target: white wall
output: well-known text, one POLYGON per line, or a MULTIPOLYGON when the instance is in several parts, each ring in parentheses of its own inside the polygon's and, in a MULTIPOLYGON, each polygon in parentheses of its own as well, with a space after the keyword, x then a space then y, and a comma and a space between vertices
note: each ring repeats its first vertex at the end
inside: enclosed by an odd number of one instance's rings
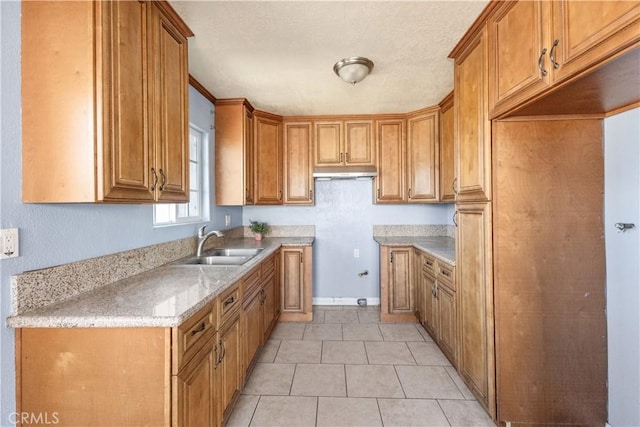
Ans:
POLYGON ((245 206, 243 210, 243 223, 248 225, 250 220, 265 221, 273 225, 316 225, 316 240, 314 244, 314 297, 372 297, 379 298, 379 259, 378 246, 372 238, 372 226, 386 224, 451 224, 451 205, 373 205, 373 181, 337 180, 334 181, 317 181, 315 185, 316 202, 315 206, 304 207, 262 206, 245 206), (356 274, 368 269, 370 275, 359 278, 356 274), (360 249, 360 258, 354 258, 353 249, 360 249))
POLYGON ((614 426, 640 426, 640 109, 636 109, 605 119, 605 208, 604 223, 606 243, 608 358, 609 425, 614 426), (618 222, 635 223, 636 228, 623 233, 618 232, 613 225, 618 222))
MULTIPOLYGON (((0 330, 0 425, 10 425, 9 416, 15 409, 14 330, 5 326, 7 316, 11 314, 10 299, 10 276, 26 271, 75 261, 195 235, 199 224, 159 228, 152 227, 152 206, 148 205, 40 204, 21 204, 21 122, 20 71, 20 1, 0 1, 0 75, 1 79, 0 94, 1 121, 0 148, 0 227, 5 228, 20 228, 20 257, 0 261, 0 315, 2 319, 0 330)), ((190 99, 193 116, 201 129, 210 130, 212 104, 191 89, 190 99)), ((241 225, 241 208, 214 208, 210 226, 224 228, 224 213, 231 212, 234 218, 233 227, 241 225)), ((213 143, 213 134, 209 142, 213 143)))

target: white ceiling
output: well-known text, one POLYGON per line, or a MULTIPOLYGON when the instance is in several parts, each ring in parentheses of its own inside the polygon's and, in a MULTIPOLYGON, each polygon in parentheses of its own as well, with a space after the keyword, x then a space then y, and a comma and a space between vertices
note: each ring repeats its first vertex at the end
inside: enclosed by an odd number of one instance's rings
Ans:
POLYGON ((248 98, 256 108, 284 115, 340 114, 405 112, 436 104, 453 88, 453 63, 447 56, 486 5, 488 1, 382 1, 378 2, 348 1, 175 1, 170 2, 196 35, 189 42, 190 73, 218 98, 248 98), (333 72, 334 63, 347 56, 366 56, 376 63, 372 72, 364 81, 353 86, 342 81, 333 72))

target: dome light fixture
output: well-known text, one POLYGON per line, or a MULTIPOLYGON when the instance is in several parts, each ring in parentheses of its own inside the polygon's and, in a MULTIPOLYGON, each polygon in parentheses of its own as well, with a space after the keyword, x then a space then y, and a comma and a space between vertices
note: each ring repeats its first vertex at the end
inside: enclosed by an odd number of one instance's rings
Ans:
POLYGON ((361 81, 370 73, 374 66, 374 64, 370 59, 363 57, 355 56, 342 59, 335 64, 333 68, 334 72, 344 81, 353 85, 361 81))

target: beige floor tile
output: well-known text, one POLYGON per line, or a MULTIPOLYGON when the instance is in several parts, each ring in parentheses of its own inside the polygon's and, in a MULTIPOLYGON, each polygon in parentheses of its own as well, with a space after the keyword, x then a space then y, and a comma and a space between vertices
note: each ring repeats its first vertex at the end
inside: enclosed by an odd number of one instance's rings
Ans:
POLYGON ((380 320, 380 315, 379 311, 369 310, 365 310, 361 311, 357 311, 360 323, 378 323, 380 320))
POLYGON ((349 397, 378 397, 401 398, 405 397, 393 366, 387 365, 346 365, 347 392, 349 397))
POLYGON ((346 389, 344 365, 320 364, 298 364, 295 373, 293 383, 291 390, 291 395, 306 396, 346 396, 346 389))
POLYGON ((340 305, 314 305, 313 308, 314 310, 317 309, 329 311, 331 310, 335 310, 342 311, 343 309, 344 308, 340 305))
POLYGON ((269 339, 265 344, 262 349, 257 362, 273 363, 277 353, 279 347, 281 342, 280 340, 273 340, 269 339))
POLYGON ((342 340, 342 324, 313 324, 309 323, 311 324, 307 324, 304 333, 304 340, 342 340))
POLYGON ((313 318, 312 323, 324 323, 325 315, 326 311, 324 310, 315 310, 314 308, 313 313, 313 318))
POLYGON ((449 426, 448 421, 436 400, 416 399, 378 399, 380 411, 383 421, 385 427, 392 426, 406 427, 413 426, 449 426))
POLYGON ((418 365, 428 365, 447 366, 451 366, 450 362, 435 343, 429 342, 406 342, 418 365))
POLYGON ((416 327, 413 323, 395 323, 393 324, 380 324, 379 326, 383 336, 384 341, 424 341, 424 339, 416 327))
POLYGON ((270 339, 281 340, 301 340, 303 336, 306 323, 286 322, 279 322, 274 329, 271 335, 270 339))
POLYGON ((249 379, 243 390, 243 394, 247 394, 260 395, 264 394, 269 395, 289 395, 294 372, 296 364, 257 363, 251 374, 249 379))
POLYGON ((367 305, 366 308, 367 310, 380 312, 380 306, 379 304, 377 305, 367 305))
POLYGON ((464 383, 464 382, 454 367, 450 366, 445 368, 447 372, 450 376, 464 397, 466 399, 471 400, 475 400, 475 396, 473 394, 464 383))
POLYGON ((405 342, 365 342, 365 345, 368 359, 370 364, 387 365, 415 365, 416 363, 405 342))
POLYGON ((321 361, 322 341, 285 340, 281 343, 275 359, 275 363, 320 363, 321 361))
POLYGON ((322 363, 333 364, 367 364, 368 362, 363 341, 323 341, 322 354, 322 363))
POLYGON ((432 337, 429 334, 424 328, 422 325, 418 325, 418 323, 416 326, 419 332, 422 336, 426 342, 434 342, 432 337))
POLYGON ((461 427, 472 426, 476 427, 485 426, 493 426, 495 425, 489 416, 476 400, 439 400, 440 405, 452 426, 457 427, 461 427))
POLYGON ((358 313, 354 310, 344 310, 342 311, 326 311, 325 316, 324 323, 349 323, 347 324, 355 323, 359 323, 358 317, 358 313))
POLYGON ((287 396, 262 396, 257 406, 251 425, 256 427, 263 426, 286 426, 299 427, 314 426, 316 421, 317 403, 317 398, 313 397, 287 396))
POLYGON ((342 307, 343 311, 351 311, 364 310, 366 307, 361 306, 357 305, 343 305, 342 307))
POLYGON ((260 396, 254 395, 240 395, 232 412, 226 424, 227 427, 248 427, 254 414, 260 396))
POLYGON ((464 397, 446 371, 444 367, 434 366, 396 366, 396 370, 405 394, 409 398, 444 399, 463 399, 464 397))
POLYGON ((320 397, 318 403, 317 426, 326 427, 381 427, 382 423, 376 399, 372 398, 350 398, 320 397))
POLYGON ((343 340, 348 341, 382 341, 382 336, 377 324, 343 324, 343 340))

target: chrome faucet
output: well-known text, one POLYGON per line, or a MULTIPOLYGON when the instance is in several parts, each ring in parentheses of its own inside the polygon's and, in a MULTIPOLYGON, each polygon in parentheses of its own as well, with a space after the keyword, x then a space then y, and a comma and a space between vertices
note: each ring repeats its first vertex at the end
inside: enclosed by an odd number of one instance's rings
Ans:
POLYGON ((205 242, 212 236, 220 237, 224 237, 223 233, 217 230, 214 230, 206 234, 204 232, 206 225, 200 228, 198 232, 198 243, 197 247, 196 256, 198 257, 202 256, 202 253, 205 242))

